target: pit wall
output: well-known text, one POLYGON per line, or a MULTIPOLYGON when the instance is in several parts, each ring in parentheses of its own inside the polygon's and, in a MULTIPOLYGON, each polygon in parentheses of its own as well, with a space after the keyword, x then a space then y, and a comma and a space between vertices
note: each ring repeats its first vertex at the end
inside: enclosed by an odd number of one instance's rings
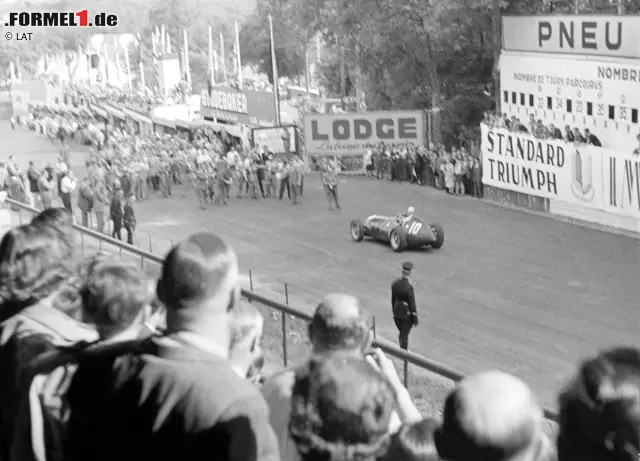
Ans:
POLYGON ((539 211, 629 232, 640 233, 640 156, 629 152, 555 140, 538 139, 527 133, 512 133, 505 129, 483 125, 481 127, 482 134, 483 182, 487 199, 500 203, 534 211, 539 211))

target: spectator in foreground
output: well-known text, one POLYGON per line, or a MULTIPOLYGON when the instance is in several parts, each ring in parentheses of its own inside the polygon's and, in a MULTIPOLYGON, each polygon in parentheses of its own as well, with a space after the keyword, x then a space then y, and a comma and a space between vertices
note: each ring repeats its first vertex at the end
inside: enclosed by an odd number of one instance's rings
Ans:
POLYGON ((561 394, 559 400, 560 414, 558 444, 558 461, 637 461, 640 450, 640 350, 633 348, 617 348, 604 352, 582 364, 576 376, 561 394))
POLYGON ((32 224, 14 229, 5 235, 1 245, 3 256, 7 255, 4 251, 11 247, 14 254, 0 262, 0 272, 4 275, 0 281, 0 289, 6 302, 2 307, 7 314, 14 313, 0 324, 0 374, 3 378, 0 383, 0 459, 8 459, 19 401, 25 385, 27 367, 32 359, 58 345, 68 345, 78 341, 95 339, 96 335, 94 329, 78 322, 75 318, 78 310, 77 291, 74 284, 81 272, 74 260, 69 254, 67 243, 60 236, 62 230, 53 233, 51 225, 48 230, 43 223, 41 228, 32 224))
POLYGON ((72 214, 62 207, 55 207, 51 208, 46 208, 32 219, 30 224, 46 232, 52 232, 55 237, 59 237, 68 246, 68 250, 70 254, 76 251, 74 240, 73 218, 72 214))
POLYGON ((133 461, 163 459, 197 460, 207 457, 224 460, 241 460, 274 461, 279 459, 277 443, 269 423, 267 406, 257 390, 247 381, 239 377, 229 363, 230 319, 240 300, 238 263, 234 252, 220 237, 206 233, 198 233, 182 241, 169 252, 165 258, 157 288, 158 299, 166 306, 166 333, 143 341, 139 349, 114 357, 93 357, 81 361, 71 384, 68 397, 71 408, 65 459, 70 461, 113 460, 133 461))
MULTIPOLYGON (((308 327, 308 332, 312 350, 312 356, 329 356, 336 353, 362 358, 369 349, 373 340, 367 317, 356 297, 346 294, 329 294, 320 302, 308 327)), ((281 456, 283 461, 296 461, 300 459, 297 448, 289 433, 289 426, 291 411, 291 401, 296 369, 288 369, 267 380, 261 389, 270 407, 270 420, 279 442, 281 456)), ((407 422, 420 420, 421 416, 413 404, 407 390, 401 384, 389 359, 380 351, 374 351, 374 357, 368 361, 392 382, 400 386, 394 386, 398 403, 396 410, 401 414, 401 418, 395 415, 389 427, 389 432, 395 432, 401 424, 400 420, 407 422)))
POLYGON ((499 371, 488 371, 465 378, 448 396, 445 403, 442 426, 435 432, 435 440, 439 455, 446 461, 548 461, 553 454, 552 447, 543 431, 543 412, 535 402, 528 386, 517 378, 499 371))
POLYGON ((15 227, 5 234, 0 244, 0 321, 4 321, 28 307, 36 304, 50 296, 74 270, 74 253, 67 240, 61 237, 64 231, 57 232, 50 227, 45 228, 32 224, 15 227))
POLYGON ((428 418, 413 424, 406 424, 396 433, 392 436, 390 446, 386 454, 379 461, 440 461, 435 444, 434 437, 434 433, 438 426, 438 421, 428 418))
POLYGON ((375 461, 387 452, 391 437, 388 430, 396 402, 393 389, 385 377, 377 372, 360 357, 338 353, 328 356, 319 356, 310 360, 305 367, 300 367, 296 372, 292 395, 290 422, 290 432, 300 455, 301 461, 375 461))
POLYGON ((86 279, 79 291, 82 304, 83 319, 98 332, 99 342, 80 341, 70 346, 58 347, 39 356, 30 364, 19 411, 16 420, 17 428, 12 446, 12 459, 24 461, 34 461, 42 459, 49 461, 64 461, 64 447, 69 411, 66 392, 77 368, 77 358, 86 355, 93 356, 112 352, 113 347, 125 347, 125 342, 138 338, 145 319, 143 314, 149 300, 148 280, 144 272, 134 266, 128 266, 118 261, 110 261, 103 258, 93 260, 87 270, 86 279))
POLYGON ((230 349, 229 361, 232 367, 240 377, 248 379, 253 382, 259 381, 261 369, 264 361, 260 344, 263 331, 264 319, 258 310, 252 305, 245 301, 239 303, 238 307, 232 314, 231 322, 230 349))

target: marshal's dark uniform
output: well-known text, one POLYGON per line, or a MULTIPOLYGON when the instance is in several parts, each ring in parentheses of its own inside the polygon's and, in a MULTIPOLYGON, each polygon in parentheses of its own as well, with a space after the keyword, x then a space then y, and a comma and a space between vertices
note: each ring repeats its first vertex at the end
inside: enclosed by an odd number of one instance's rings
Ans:
POLYGON ((395 323, 399 331, 399 341, 400 347, 406 350, 408 349, 408 341, 411 328, 418 325, 418 318, 413 287, 408 278, 411 273, 413 266, 412 262, 406 262, 402 264, 402 272, 403 276, 392 284, 391 290, 392 294, 391 298, 392 310, 395 323))

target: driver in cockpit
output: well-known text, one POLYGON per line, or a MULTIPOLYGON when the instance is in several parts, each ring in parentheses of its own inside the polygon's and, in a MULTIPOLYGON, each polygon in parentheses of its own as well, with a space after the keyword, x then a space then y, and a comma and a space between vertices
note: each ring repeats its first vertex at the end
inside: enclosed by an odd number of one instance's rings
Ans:
POLYGON ((414 216, 414 211, 415 213, 414 207, 410 206, 407 211, 406 213, 399 213, 396 217, 396 221, 398 225, 402 225, 403 226, 409 222, 414 216))

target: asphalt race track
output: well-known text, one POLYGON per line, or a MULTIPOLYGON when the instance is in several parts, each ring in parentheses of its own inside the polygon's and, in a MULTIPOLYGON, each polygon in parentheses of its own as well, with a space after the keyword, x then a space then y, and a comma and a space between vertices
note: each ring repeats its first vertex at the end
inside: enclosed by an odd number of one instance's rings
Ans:
MULTIPOLYGON (((292 298, 307 310, 326 292, 345 291, 358 295, 376 316, 378 334, 395 341, 398 337, 390 315, 390 282, 399 275, 401 261, 410 260, 414 263, 414 279, 421 323, 411 334, 410 348, 466 373, 498 367, 522 377, 534 388, 545 404, 553 405, 555 393, 580 358, 610 345, 640 345, 639 272, 640 241, 508 210, 473 199, 453 197, 433 189, 362 178, 345 178, 340 185, 342 212, 329 211, 316 173, 306 179, 303 206, 293 207, 290 201, 234 199, 228 205, 201 211, 193 192, 183 199, 178 188, 168 200, 158 198, 135 204, 141 236, 151 232, 154 243, 178 239, 197 230, 208 230, 226 235, 235 247, 245 272, 252 269, 256 281, 283 292, 281 281, 287 281, 292 298), (387 246, 371 241, 353 242, 349 234, 349 220, 375 214, 395 214, 411 205, 428 222, 439 222, 445 229, 445 243, 442 249, 394 254, 387 246)), ((59 148, 30 132, 11 133, 7 121, 0 128, 4 146, 2 161, 13 153, 24 169, 32 158, 40 168, 54 159, 59 148)), ((73 157, 74 167, 84 165, 84 155, 76 148, 73 157)))

